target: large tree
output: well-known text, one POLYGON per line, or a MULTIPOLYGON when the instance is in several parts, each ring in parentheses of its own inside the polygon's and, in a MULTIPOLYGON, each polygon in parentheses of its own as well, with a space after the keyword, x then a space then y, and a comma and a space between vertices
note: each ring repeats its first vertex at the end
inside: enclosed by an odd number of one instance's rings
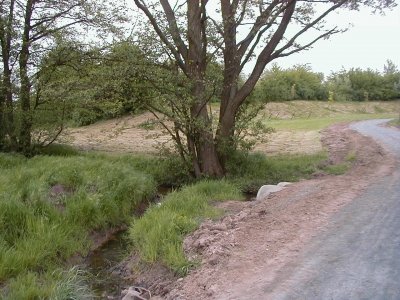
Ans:
POLYGON ((0 2, 0 26, 1 66, 2 76, 0 100, 0 149, 10 148, 28 154, 32 151, 32 122, 33 118, 32 95, 36 93, 34 89, 38 74, 38 68, 42 59, 54 46, 56 41, 61 35, 70 38, 81 39, 91 33, 90 28, 110 28, 119 21, 114 18, 120 6, 119 2, 112 2, 112 0, 91 1, 77 0, 5 0, 0 2))
POLYGON ((238 118, 247 97, 251 92, 268 64, 275 59, 309 49, 317 42, 341 31, 337 26, 327 24, 326 17, 333 12, 340 9, 356 10, 363 6, 370 6, 376 12, 395 5, 393 0, 272 0, 268 1, 256 0, 226 0, 214 1, 202 0, 172 1, 164 0, 154 1, 134 0, 135 4, 147 18, 163 47, 168 58, 174 61, 181 75, 186 77, 189 87, 190 106, 189 121, 181 122, 177 119, 172 119, 174 125, 170 132, 176 141, 180 141, 180 133, 186 137, 186 148, 192 160, 194 170, 197 176, 222 176, 225 172, 224 164, 228 152, 233 150, 238 118), (210 112, 207 108, 207 103, 211 97, 207 93, 206 76, 210 61, 217 60, 223 65, 223 84, 219 94, 220 103, 217 129, 213 131, 210 112), (249 75, 245 81, 240 83, 240 75, 246 65, 249 75))

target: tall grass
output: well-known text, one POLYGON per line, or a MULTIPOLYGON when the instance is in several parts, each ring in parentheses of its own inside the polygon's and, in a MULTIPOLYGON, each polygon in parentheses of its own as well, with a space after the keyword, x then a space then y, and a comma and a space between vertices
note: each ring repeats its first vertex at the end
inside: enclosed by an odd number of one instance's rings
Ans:
POLYGON ((89 235, 92 231, 111 228, 130 221, 132 213, 137 205, 155 194, 157 185, 153 177, 137 170, 125 161, 103 157, 75 156, 37 156, 29 160, 19 156, 0 154, 0 236, 0 286, 5 286, 0 296, 12 299, 33 299, 48 298, 50 286, 56 283, 61 286, 63 277, 52 275, 54 270, 65 264, 69 257, 76 254, 86 255, 90 245, 89 235))
POLYGON ((160 261, 180 275, 184 275, 194 263, 186 258, 184 254, 182 245, 184 237, 189 233, 195 230, 204 218, 217 216, 219 212, 209 204, 212 201, 235 200, 243 199, 238 188, 233 184, 223 181, 203 181, 190 186, 185 187, 178 191, 173 192, 166 196, 161 206, 154 205, 146 211, 143 217, 135 220, 130 227, 130 236, 142 259, 151 263, 156 261, 160 261))
POLYGON ((59 269, 40 275, 33 272, 27 272, 16 277, 11 280, 4 295, 5 298, 11 300, 34 299, 71 300, 88 300, 94 298, 86 282, 86 277, 84 273, 77 268, 74 267, 67 271, 63 271, 59 269))
POLYGON ((297 181, 302 178, 307 178, 320 169, 320 165, 327 157, 325 152, 309 155, 295 155, 267 156, 261 153, 252 153, 248 154, 238 152, 232 156, 227 165, 227 178, 238 186, 243 192, 250 193, 256 193, 260 187, 265 184, 276 184, 283 181, 288 181, 292 182, 297 181))

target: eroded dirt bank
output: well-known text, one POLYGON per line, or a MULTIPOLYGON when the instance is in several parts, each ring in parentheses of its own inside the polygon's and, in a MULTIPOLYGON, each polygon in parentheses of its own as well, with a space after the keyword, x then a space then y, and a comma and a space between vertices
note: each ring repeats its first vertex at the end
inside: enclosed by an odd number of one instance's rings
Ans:
POLYGON ((376 177, 381 177, 390 173, 395 159, 371 139, 363 136, 343 125, 334 125, 323 132, 323 143, 329 151, 331 162, 339 163, 350 156, 355 157, 352 169, 345 174, 338 176, 316 175, 314 179, 295 183, 278 193, 270 195, 266 200, 242 203, 228 202, 221 205, 228 214, 218 222, 206 222, 195 232, 185 240, 185 249, 188 255, 201 261, 201 266, 182 279, 165 283, 162 289, 157 289, 165 299, 239 299, 236 295, 252 294, 251 287, 261 281, 266 285, 273 282, 280 270, 295 259, 310 239, 324 230, 330 217, 359 195, 376 177))

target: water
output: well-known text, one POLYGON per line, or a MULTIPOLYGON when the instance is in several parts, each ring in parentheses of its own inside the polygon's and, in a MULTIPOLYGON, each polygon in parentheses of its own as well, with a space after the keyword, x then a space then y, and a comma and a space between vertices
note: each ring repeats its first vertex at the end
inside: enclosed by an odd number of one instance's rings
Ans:
MULTIPOLYGON (((129 256, 129 242, 126 235, 126 230, 122 230, 115 234, 104 244, 89 255, 86 261, 86 269, 90 275, 90 285, 96 297, 103 299, 107 298, 112 299, 118 299, 124 289, 133 283, 124 279, 122 275, 118 272, 117 267, 128 254, 129 256)), ((135 212, 136 217, 143 214, 151 203, 155 203, 161 201, 164 196, 174 189, 170 187, 159 187, 157 196, 152 199, 151 201, 142 203, 135 212)), ((245 201, 249 201, 254 200, 255 195, 250 193, 244 194, 245 201)))
MULTIPOLYGON (((107 298, 112 299, 118 299, 122 291, 129 286, 129 282, 120 274, 117 267, 129 253, 130 248, 128 239, 126 235, 126 230, 122 230, 112 235, 110 239, 100 247, 89 254, 86 260, 85 267, 86 271, 90 274, 89 284, 96 297, 103 299, 107 298)), ((156 203, 163 200, 161 199, 174 189, 171 187, 160 186, 157 195, 149 201, 144 201, 137 208, 134 213, 135 216, 142 216, 144 213, 151 203, 156 203)))
POLYGON ((128 284, 121 275, 112 271, 124 258, 128 253, 128 244, 125 231, 121 231, 112 236, 111 239, 99 248, 94 251, 88 256, 86 264, 87 266, 87 271, 91 274, 90 279, 90 285, 92 290, 96 296, 103 299, 109 296, 114 297, 118 297, 128 284))

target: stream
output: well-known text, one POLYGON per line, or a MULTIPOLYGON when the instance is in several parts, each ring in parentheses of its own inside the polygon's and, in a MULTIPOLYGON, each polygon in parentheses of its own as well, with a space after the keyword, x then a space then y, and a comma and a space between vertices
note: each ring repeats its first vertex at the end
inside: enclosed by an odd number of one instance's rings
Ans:
MULTIPOLYGON (((127 236, 127 229, 118 232, 111 236, 109 240, 100 247, 90 253, 86 259, 83 267, 89 276, 89 286, 97 299, 119 299, 122 291, 132 285, 132 282, 124 279, 122 275, 113 271, 129 254, 130 247, 129 240, 127 236)), ((143 215, 146 210, 151 203, 156 203, 163 200, 161 199, 174 189, 170 187, 159 187, 157 195, 149 202, 145 202, 136 210, 135 215, 139 216, 143 215)), ((246 201, 251 201, 255 195, 246 193, 244 196, 246 201)))

